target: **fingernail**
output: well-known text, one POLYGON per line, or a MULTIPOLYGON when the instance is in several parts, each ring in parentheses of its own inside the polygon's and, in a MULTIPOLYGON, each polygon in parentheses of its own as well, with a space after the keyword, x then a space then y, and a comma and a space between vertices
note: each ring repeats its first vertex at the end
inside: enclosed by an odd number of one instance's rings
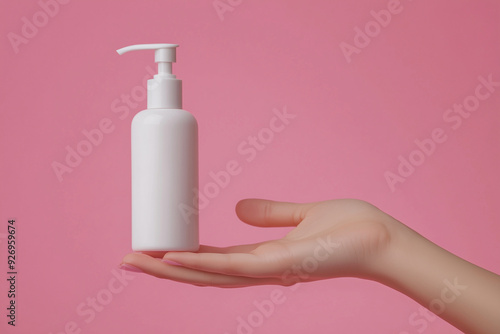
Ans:
POLYGON ((134 266, 128 264, 122 263, 119 267, 119 269, 127 271, 134 272, 142 273, 144 272, 140 269, 134 266))
POLYGON ((162 259, 161 262, 167 263, 167 264, 176 266, 180 266, 180 264, 171 260, 166 259, 162 259))

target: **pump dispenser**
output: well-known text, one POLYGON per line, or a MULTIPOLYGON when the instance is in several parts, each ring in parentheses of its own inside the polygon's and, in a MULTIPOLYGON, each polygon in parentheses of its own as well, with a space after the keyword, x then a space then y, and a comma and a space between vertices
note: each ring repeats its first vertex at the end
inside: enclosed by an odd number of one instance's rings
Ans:
POLYGON ((129 51, 142 50, 155 50, 155 61, 158 65, 158 73, 147 84, 147 109, 136 114, 132 121, 132 250, 137 251, 153 252, 158 251, 195 251, 199 248, 198 225, 198 132, 196 120, 190 113, 182 109, 182 83, 172 72, 172 63, 176 61, 176 44, 142 44, 124 47, 116 51, 121 55, 129 51))

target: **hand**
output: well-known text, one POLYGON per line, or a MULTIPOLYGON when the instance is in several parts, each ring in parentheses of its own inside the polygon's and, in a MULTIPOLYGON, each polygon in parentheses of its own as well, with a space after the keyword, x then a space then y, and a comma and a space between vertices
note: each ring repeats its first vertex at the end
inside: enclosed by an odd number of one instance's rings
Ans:
MULTIPOLYGON (((172 252, 162 253, 164 261, 173 261, 179 265, 174 265, 162 262, 161 259, 142 253, 133 253, 124 256, 123 263, 133 266, 148 274, 158 277, 200 286, 237 287, 267 284, 290 285, 304 281, 311 281, 344 276, 371 278, 376 274, 374 266, 390 244, 394 228, 399 222, 370 204, 359 200, 346 199, 304 204, 286 203, 255 199, 248 199, 239 202, 236 207, 236 213, 241 220, 248 224, 261 227, 277 227, 296 226, 281 239, 252 244, 222 248, 203 246, 196 252, 172 252)), ((156 252, 151 255, 159 256, 156 252)))
POLYGON ((136 269, 157 277, 201 286, 234 287, 269 284, 290 285, 301 282, 346 276, 357 277, 375 280, 405 294, 463 331, 469 333, 500 333, 500 276, 466 261, 443 249, 370 204, 357 200, 346 199, 304 204, 298 204, 252 199, 239 202, 236 207, 236 213, 241 220, 251 225, 263 227, 275 227, 296 226, 282 239, 224 248, 201 246, 198 252, 136 253, 125 255, 123 262, 128 270, 136 269), (173 265, 161 261, 173 261, 178 263, 173 265))

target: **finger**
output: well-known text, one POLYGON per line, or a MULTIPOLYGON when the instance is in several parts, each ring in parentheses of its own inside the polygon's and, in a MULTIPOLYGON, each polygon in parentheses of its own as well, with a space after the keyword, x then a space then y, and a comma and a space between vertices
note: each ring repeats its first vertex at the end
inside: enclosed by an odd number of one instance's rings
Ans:
POLYGON ((164 259, 176 262, 183 266, 198 270, 234 276, 257 277, 277 277, 287 269, 291 265, 289 256, 283 254, 278 252, 270 253, 265 256, 249 253, 203 253, 181 252, 170 252, 164 255, 164 259))
POLYGON ((273 227, 296 226, 304 219, 309 209, 316 205, 315 203, 309 203, 301 204, 297 203, 281 202, 259 199, 245 199, 237 203, 236 208, 236 213, 241 220, 246 223, 251 225, 263 227, 273 227))
POLYGON ((145 273, 156 277, 199 286, 209 286, 225 288, 232 288, 259 285, 280 285, 284 283, 281 280, 272 278, 256 278, 233 276, 214 273, 203 272, 180 266, 169 265, 147 255, 138 253, 133 253, 125 256, 122 263, 128 264, 140 269, 145 273))
MULTIPOLYGON (((200 245, 200 247, 197 253, 219 253, 223 254, 232 253, 249 253, 262 244, 263 243, 256 243, 254 244, 248 244, 232 246, 224 247, 219 247, 204 245, 200 245)), ((166 254, 166 251, 162 256, 166 254)))
MULTIPOLYGON (((204 245, 200 245, 198 252, 221 253, 234 253, 232 252, 239 253, 237 252, 245 253, 249 252, 256 248, 260 244, 246 244, 248 245, 243 245, 224 247, 217 247, 204 245)), ((168 251, 140 251, 140 253, 145 254, 152 257, 161 259, 168 251)))

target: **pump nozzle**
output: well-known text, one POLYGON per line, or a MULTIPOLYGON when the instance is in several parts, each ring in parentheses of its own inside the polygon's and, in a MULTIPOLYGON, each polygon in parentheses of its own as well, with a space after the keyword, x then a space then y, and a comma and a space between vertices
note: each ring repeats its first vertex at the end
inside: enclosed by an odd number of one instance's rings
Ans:
POLYGON ((162 61, 163 62, 175 62, 176 60, 175 48, 180 46, 176 44, 159 43, 155 44, 140 44, 128 46, 117 50, 117 53, 121 55, 122 54, 130 51, 139 50, 152 50, 150 49, 156 50, 155 57, 155 61, 158 62, 162 61))
POLYGON ((117 50, 117 53, 121 55, 125 53, 130 51, 141 50, 155 50, 155 62, 158 63, 158 75, 172 75, 172 63, 176 61, 176 48, 180 45, 174 44, 159 43, 157 44, 140 44, 128 46, 117 50))
POLYGON ((121 55, 126 52, 138 50, 155 50, 155 62, 158 63, 158 74, 154 76, 154 79, 148 80, 148 108, 156 108, 169 109, 180 108, 182 107, 181 80, 176 79, 176 77, 172 72, 172 63, 176 61, 176 49, 179 45, 175 44, 159 43, 157 44, 140 44, 128 46, 117 50, 117 54, 121 55))

